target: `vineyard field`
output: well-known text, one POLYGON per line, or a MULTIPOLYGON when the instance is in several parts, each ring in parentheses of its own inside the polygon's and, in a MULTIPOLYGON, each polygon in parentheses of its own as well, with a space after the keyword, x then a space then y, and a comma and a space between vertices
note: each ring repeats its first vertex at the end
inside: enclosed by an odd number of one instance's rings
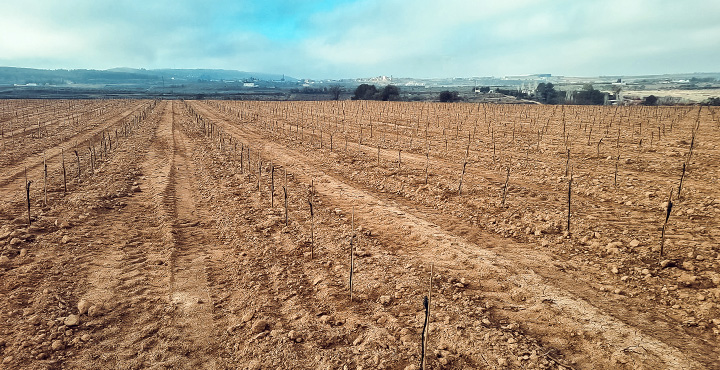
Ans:
POLYGON ((135 369, 419 369, 486 369, 720 369, 720 109, 703 106, 642 107, 514 105, 457 103, 350 101, 297 102, 187 100, 3 100, 0 107, 0 369, 112 368, 135 369))

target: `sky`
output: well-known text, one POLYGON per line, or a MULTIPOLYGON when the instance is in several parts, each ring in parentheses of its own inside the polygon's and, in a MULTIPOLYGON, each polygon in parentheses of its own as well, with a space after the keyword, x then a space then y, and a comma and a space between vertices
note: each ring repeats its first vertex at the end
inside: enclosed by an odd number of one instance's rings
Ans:
POLYGON ((1 0, 0 5, 0 66, 54 69, 165 68, 214 68, 282 74, 298 78, 329 79, 385 76, 428 78, 519 75, 541 73, 569 76, 630 75, 700 72, 720 72, 720 1, 714 0, 320 0, 211 0, 1 0))

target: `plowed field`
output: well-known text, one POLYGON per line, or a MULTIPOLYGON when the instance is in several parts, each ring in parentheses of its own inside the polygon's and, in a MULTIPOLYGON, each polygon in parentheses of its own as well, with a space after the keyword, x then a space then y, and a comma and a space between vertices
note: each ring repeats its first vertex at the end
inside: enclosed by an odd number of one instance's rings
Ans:
POLYGON ((94 101, 2 101, 0 111, 0 367, 11 369, 417 369, 423 363, 426 369, 720 369, 720 110, 706 107, 596 107, 367 102, 291 102, 98 100, 94 101), (673 204, 666 225, 668 199, 673 204))

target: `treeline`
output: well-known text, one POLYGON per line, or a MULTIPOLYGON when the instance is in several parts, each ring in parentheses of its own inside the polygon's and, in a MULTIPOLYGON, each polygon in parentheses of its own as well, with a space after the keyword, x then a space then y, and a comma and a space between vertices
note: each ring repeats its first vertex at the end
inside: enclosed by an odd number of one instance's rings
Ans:
POLYGON ((328 88, 326 87, 313 88, 309 87, 303 87, 302 89, 296 88, 294 88, 290 89, 290 93, 303 94, 325 94, 329 92, 328 88))
POLYGON ((539 83, 534 92, 530 93, 522 91, 516 90, 497 88, 496 92, 507 95, 513 96, 520 99, 534 100, 546 104, 567 104, 590 105, 601 105, 605 104, 607 94, 599 90, 593 88, 591 84, 584 85, 582 90, 571 92, 556 90, 552 83, 539 83))
POLYGON ((350 98, 353 100, 373 100, 392 101, 396 101, 400 100, 400 89, 396 86, 392 85, 388 85, 379 91, 375 85, 361 84, 355 90, 354 95, 350 98))

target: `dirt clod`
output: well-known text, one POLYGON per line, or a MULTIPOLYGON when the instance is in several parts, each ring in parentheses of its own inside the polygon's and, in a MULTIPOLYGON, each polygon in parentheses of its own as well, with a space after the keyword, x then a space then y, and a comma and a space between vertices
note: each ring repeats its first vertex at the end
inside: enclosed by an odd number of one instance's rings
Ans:
POLYGON ((80 322, 80 318, 78 315, 72 314, 65 318, 63 322, 65 326, 71 327, 73 326, 77 326, 80 322))
POLYGON ((251 329, 252 333, 260 333, 268 329, 268 322, 265 320, 258 320, 253 323, 253 324, 251 329))

